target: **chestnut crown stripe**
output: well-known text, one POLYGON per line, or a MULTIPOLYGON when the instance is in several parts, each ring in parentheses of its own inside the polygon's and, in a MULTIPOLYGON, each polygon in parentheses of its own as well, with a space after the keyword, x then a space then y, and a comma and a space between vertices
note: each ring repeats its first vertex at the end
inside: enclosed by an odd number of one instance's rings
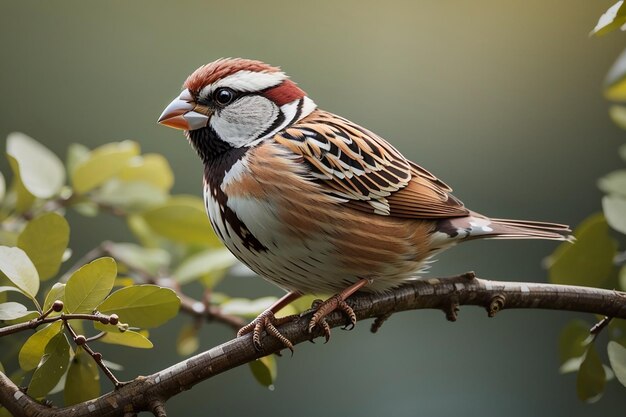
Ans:
POLYGON ((200 67, 190 75, 184 83, 184 87, 195 93, 209 93, 215 89, 222 86, 226 86, 242 92, 261 91, 278 85, 288 78, 278 67, 274 67, 259 61, 227 58, 221 59, 200 67))

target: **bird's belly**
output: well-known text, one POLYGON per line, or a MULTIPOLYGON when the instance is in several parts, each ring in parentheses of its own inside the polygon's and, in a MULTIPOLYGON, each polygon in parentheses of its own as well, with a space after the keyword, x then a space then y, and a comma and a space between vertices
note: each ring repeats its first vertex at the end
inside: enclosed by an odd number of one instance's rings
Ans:
MULTIPOLYGON (((373 240, 356 238, 355 242, 345 242, 353 234, 337 234, 327 230, 304 233, 300 230, 295 230, 280 217, 278 208, 268 201, 252 198, 228 197, 227 207, 236 215, 236 223, 232 216, 225 218, 224 211, 210 195, 206 200, 208 213, 216 233, 235 256, 259 275, 285 289, 308 293, 337 293, 362 278, 372 279, 372 283, 365 288, 371 291, 383 291, 415 277, 422 267, 426 256, 416 256, 412 253, 390 253, 386 255, 372 248, 373 240)), ((412 251, 409 244, 407 251, 412 251)))
POLYGON ((330 293, 338 291, 358 279, 350 280, 350 275, 345 270, 341 277, 338 273, 339 267, 333 244, 318 235, 297 238, 290 236, 288 228, 280 220, 270 203, 254 199, 230 198, 227 204, 237 216, 239 224, 233 224, 222 217, 222 213, 214 200, 208 199, 207 209, 212 225, 225 245, 237 258, 262 277, 285 289, 298 291, 304 293, 330 293), (241 238, 241 234, 250 234, 260 244, 255 248, 248 244, 241 238), (246 229, 243 233, 238 233, 238 228, 246 229))

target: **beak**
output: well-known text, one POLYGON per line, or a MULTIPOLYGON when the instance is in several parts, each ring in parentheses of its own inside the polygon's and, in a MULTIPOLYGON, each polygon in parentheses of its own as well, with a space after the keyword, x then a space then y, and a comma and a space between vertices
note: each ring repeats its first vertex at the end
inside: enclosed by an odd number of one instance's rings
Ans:
POLYGON ((158 123, 177 129, 190 131, 202 128, 207 126, 209 120, 210 112, 205 108, 201 108, 194 103, 193 97, 187 88, 167 106, 159 118, 158 123))

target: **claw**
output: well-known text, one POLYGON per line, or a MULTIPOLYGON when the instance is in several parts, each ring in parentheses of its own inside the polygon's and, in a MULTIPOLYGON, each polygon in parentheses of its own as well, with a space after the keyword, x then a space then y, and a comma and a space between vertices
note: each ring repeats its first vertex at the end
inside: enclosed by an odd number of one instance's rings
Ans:
POLYGON ((261 342, 261 337, 264 330, 269 335, 277 339, 287 348, 291 351, 292 355, 294 351, 292 342, 280 333, 280 331, 275 327, 291 320, 297 316, 290 316, 278 318, 275 317, 273 312, 269 310, 266 310, 250 323, 240 329, 237 334, 238 337, 242 336, 251 332, 253 333, 252 339, 254 347, 258 351, 263 351, 263 346, 261 342))
POLYGON ((331 334, 330 327, 325 319, 322 319, 321 324, 324 332, 325 342, 323 343, 327 344, 330 339, 331 334))
POLYGON ((343 300, 342 296, 338 294, 325 301, 317 300, 314 301, 312 307, 317 309, 309 322, 308 331, 311 334, 316 326, 320 326, 323 331, 326 344, 330 339, 331 332, 329 325, 325 319, 327 315, 336 310, 343 312, 349 318, 349 322, 342 328, 350 330, 354 328, 357 320, 353 309, 343 300))

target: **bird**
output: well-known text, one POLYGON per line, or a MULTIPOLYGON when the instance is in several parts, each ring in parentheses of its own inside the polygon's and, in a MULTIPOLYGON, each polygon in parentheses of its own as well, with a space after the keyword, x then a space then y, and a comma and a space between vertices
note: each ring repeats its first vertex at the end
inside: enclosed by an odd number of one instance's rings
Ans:
POLYGON ((182 91, 163 111, 157 123, 183 131, 204 164, 203 191, 206 210, 215 233, 234 255, 257 274, 285 290, 285 295, 238 332, 238 337, 252 332, 253 345, 260 351, 263 332, 280 340, 285 347, 293 350, 293 344, 276 329, 285 319, 274 316, 280 309, 304 294, 335 294, 326 300, 317 303, 307 328, 310 333, 319 325, 328 341, 330 329, 324 318, 336 309, 343 312, 349 321, 346 326, 354 327, 357 319, 346 299, 358 291, 378 293, 387 291, 420 277, 436 254, 459 243, 479 239, 544 239, 560 241, 572 240, 569 226, 555 223, 490 218, 469 209, 451 193, 452 189, 429 171, 406 158, 386 140, 369 130, 345 118, 319 108, 311 98, 279 68, 260 61, 240 58, 221 58, 197 68, 184 82, 182 91))

